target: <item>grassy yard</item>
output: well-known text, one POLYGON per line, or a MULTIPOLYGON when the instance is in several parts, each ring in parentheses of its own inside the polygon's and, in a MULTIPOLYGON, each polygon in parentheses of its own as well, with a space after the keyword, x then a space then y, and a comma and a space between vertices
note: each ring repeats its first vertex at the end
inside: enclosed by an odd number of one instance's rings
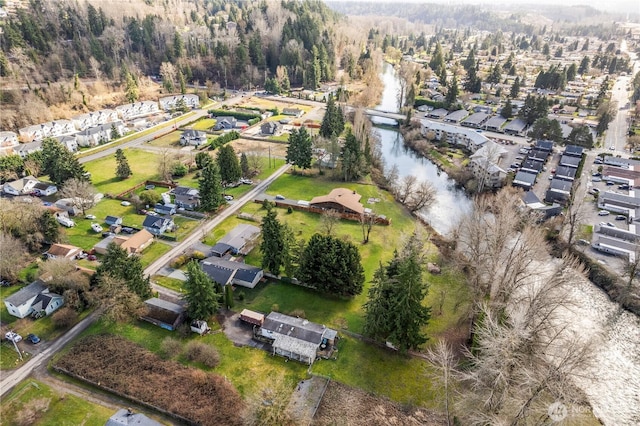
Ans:
POLYGON ((182 292, 183 290, 183 281, 181 280, 158 275, 154 275, 151 279, 151 281, 157 284, 175 291, 182 292))
POLYGON ((136 149, 125 149, 124 152, 133 173, 128 179, 122 180, 116 177, 115 173, 116 169, 116 163, 115 156, 108 156, 85 164, 86 170, 92 174, 92 181, 99 192, 106 194, 117 194, 149 179, 153 179, 157 178, 158 160, 158 156, 154 153, 136 149))
POLYGON ((215 126, 217 120, 208 118, 204 118, 189 126, 191 129, 203 131, 209 130, 215 126))
POLYGON ((160 240, 154 242, 142 252, 141 261, 143 268, 145 268, 154 261, 167 252, 172 248, 170 245, 165 243, 160 240))
POLYGON ((179 147, 179 143, 182 132, 180 131, 174 131, 170 133, 160 137, 156 139, 151 140, 148 144, 155 147, 172 148, 179 147))
POLYGON ((3 401, 3 424, 11 425, 30 424, 42 426, 72 425, 101 426, 115 413, 113 409, 90 402, 71 394, 63 394, 42 383, 32 379, 28 379, 19 384, 3 401))

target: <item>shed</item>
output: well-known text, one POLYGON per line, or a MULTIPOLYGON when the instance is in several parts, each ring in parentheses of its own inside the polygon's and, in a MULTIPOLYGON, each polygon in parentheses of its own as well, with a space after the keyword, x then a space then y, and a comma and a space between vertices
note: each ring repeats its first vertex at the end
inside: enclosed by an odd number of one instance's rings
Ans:
POLYGON ((262 326, 265 318, 265 315, 261 313, 246 309, 243 309, 241 313, 239 318, 243 321, 253 325, 262 326))
POLYGON ((121 217, 111 216, 107 216, 105 219, 105 223, 110 226, 113 225, 121 225, 123 220, 121 217))
POLYGON ((151 419, 143 414, 139 413, 133 413, 131 409, 120 409, 113 415, 109 419, 104 426, 161 426, 163 425, 151 419))
POLYGON ((171 331, 175 330, 184 320, 185 312, 185 308, 181 305, 157 298, 152 298, 145 301, 145 304, 148 310, 146 315, 142 317, 142 319, 149 322, 171 331))

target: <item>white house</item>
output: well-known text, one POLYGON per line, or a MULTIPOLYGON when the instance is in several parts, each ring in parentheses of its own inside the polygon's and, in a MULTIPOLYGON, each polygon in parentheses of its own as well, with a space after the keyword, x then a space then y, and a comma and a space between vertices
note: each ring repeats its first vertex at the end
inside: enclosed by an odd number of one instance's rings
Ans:
POLYGON ((159 112, 158 103, 154 101, 142 101, 116 107, 116 110, 121 119, 126 121, 134 118, 141 117, 159 112))
POLYGON ((28 177, 21 178, 14 181, 5 183, 3 187, 3 191, 8 194, 17 196, 31 193, 36 185, 39 181, 33 176, 26 176, 28 177))
POLYGON ((26 141, 29 142, 36 140, 40 140, 49 137, 53 137, 73 134, 77 131, 72 121, 68 120, 57 120, 54 121, 38 124, 19 129, 19 133, 21 138, 26 141))
POLYGON ((78 150, 78 146, 77 137, 74 135, 68 135, 64 136, 60 136, 55 138, 71 152, 75 152, 78 150))
POLYGON ((185 130, 182 134, 180 138, 180 145, 184 146, 187 145, 195 146, 199 146, 207 142, 207 136, 206 132, 194 130, 185 130))
POLYGON ((15 132, 8 131, 0 131, 0 147, 11 147, 19 145, 18 136, 15 132))
POLYGON ((89 128, 76 134, 78 145, 85 147, 95 146, 112 141, 112 129, 115 128, 119 135, 123 135, 125 133, 126 129, 122 121, 115 121, 117 122, 103 124, 89 128))
POLYGON ((29 154, 43 150, 42 149, 42 140, 20 144, 13 148, 14 152, 23 158, 26 158, 29 154))
POLYGON ((115 110, 109 109, 105 109, 79 115, 72 118, 72 120, 76 128, 81 131, 91 127, 116 121, 118 120, 118 114, 115 110))
POLYGON ((469 166, 476 180, 485 188, 497 188, 503 185, 507 174, 505 170, 499 166, 500 159, 506 155, 508 151, 498 144, 492 141, 488 141, 483 146, 470 156, 470 161, 469 166))
POLYGON ((35 315, 39 317, 50 314, 62 306, 64 302, 64 298, 60 295, 54 293, 50 293, 47 287, 41 281, 35 281, 10 296, 6 298, 4 302, 10 314, 19 318, 24 318, 29 315, 35 315))
POLYGON ((33 189, 39 196, 48 196, 52 195, 58 191, 57 186, 50 183, 43 182, 39 182, 37 183, 36 183, 33 189))
POLYGON ((199 107, 199 97, 194 94, 183 94, 179 95, 176 95, 159 98, 160 108, 166 111, 174 110, 177 106, 181 99, 184 103, 188 108, 194 109, 199 107))

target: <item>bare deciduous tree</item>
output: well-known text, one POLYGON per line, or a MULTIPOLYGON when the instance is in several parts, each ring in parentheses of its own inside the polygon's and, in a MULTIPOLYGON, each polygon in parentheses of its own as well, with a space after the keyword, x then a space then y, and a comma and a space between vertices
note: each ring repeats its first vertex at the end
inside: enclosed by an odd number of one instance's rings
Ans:
POLYGON ((139 296, 131 291, 124 280, 105 274, 101 278, 96 288, 91 292, 93 304, 98 306, 103 318, 108 321, 121 323, 136 319, 143 315, 146 309, 139 296))
POLYGON ((428 349, 426 355, 428 360, 435 368, 437 373, 432 375, 435 380, 440 383, 442 395, 437 395, 442 398, 448 426, 452 425, 452 405, 453 397, 457 387, 457 381, 455 377, 458 362, 451 349, 447 343, 443 340, 439 340, 434 346, 428 349))
POLYGON ((158 172, 160 179, 167 182, 171 180, 172 165, 174 161, 173 151, 169 149, 164 149, 160 151, 158 158, 158 172))
POLYGON ((66 258, 56 258, 48 260, 41 265, 39 269, 39 277, 48 287, 54 293, 62 294, 66 305, 78 310, 84 307, 85 299, 84 301, 85 293, 89 291, 89 277, 82 272, 78 271, 74 261, 66 258))
POLYGON ((322 211, 319 227, 326 235, 332 235, 335 227, 341 219, 341 216, 339 212, 333 209, 331 209, 322 211))
POLYGON ((73 206, 81 210, 83 215, 85 215, 86 210, 94 206, 95 204, 95 197, 97 192, 94 186, 88 181, 73 178, 64 182, 60 195, 65 198, 69 198, 73 206))
POLYGON ((370 234, 372 230, 376 220, 375 215, 371 214, 363 213, 360 216, 359 220, 361 224, 363 236, 363 244, 367 244, 369 241, 370 234))
POLYGON ((574 240, 579 226, 585 220, 584 211, 584 200, 581 198, 576 198, 580 184, 580 180, 579 178, 574 181, 569 199, 567 205, 567 209, 563 217, 563 229, 566 236, 566 241, 568 245, 573 245, 574 240))
POLYGON ((282 375, 271 380, 257 387, 258 389, 256 393, 248 398, 248 406, 244 418, 244 424, 248 426, 273 425, 291 426, 296 424, 288 407, 292 392, 291 387, 287 385, 282 375))
POLYGON ((24 262, 26 250, 23 243, 18 239, 9 234, 0 231, 0 276, 13 282, 17 277, 19 272, 22 268, 24 262))
POLYGON ((423 209, 427 209, 435 203, 436 199, 436 191, 434 187, 429 183, 425 181, 421 181, 417 186, 412 192, 409 197, 406 204, 407 208, 412 212, 417 212, 423 209))

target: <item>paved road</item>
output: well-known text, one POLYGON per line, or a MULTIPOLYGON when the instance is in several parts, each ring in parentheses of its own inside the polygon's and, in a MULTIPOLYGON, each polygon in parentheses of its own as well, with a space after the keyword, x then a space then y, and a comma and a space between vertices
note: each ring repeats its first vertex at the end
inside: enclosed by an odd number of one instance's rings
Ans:
MULTIPOLYGON (((147 267, 143 272, 150 276, 156 273, 174 257, 185 251, 224 220, 237 212, 243 204, 253 201, 256 196, 267 188, 275 179, 283 174, 289 169, 291 165, 287 164, 277 170, 265 180, 259 183, 250 191, 232 203, 213 219, 204 222, 193 231, 189 236, 147 267)), ((17 369, 9 372, 0 371, 0 396, 6 394, 17 384, 31 374, 33 370, 49 360, 52 356, 94 322, 98 317, 97 313, 93 312, 69 331, 54 341, 45 349, 17 369)), ((179 300, 181 297, 180 293, 154 284, 153 288, 164 298, 171 300, 179 300)))

